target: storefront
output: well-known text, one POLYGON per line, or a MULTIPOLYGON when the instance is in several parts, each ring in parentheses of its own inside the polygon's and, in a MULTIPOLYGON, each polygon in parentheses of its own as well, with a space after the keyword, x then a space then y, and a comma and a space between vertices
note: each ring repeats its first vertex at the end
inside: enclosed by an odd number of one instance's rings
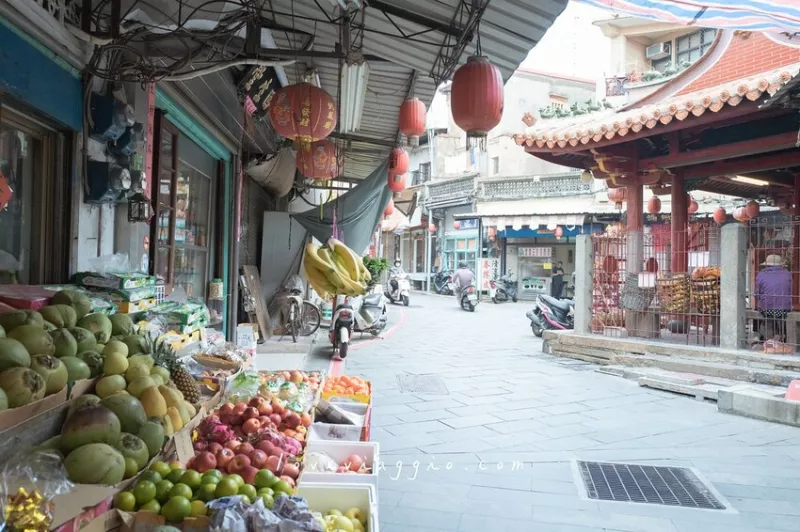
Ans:
POLYGON ((446 229, 442 249, 443 269, 453 271, 458 268, 458 264, 463 261, 467 263, 467 267, 473 271, 478 271, 479 231, 479 221, 476 217, 470 219, 458 220, 454 221, 452 225, 446 229))
POLYGON ((223 294, 229 294, 228 282, 230 265, 229 241, 232 228, 232 170, 233 158, 231 150, 191 117, 177 101, 159 87, 156 91, 156 106, 153 169, 153 194, 155 210, 151 230, 151 272, 164 278, 168 294, 179 289, 189 297, 204 300, 212 314, 212 327, 226 331, 229 314, 235 311, 236 302, 228 303, 228 297, 209 299, 209 285, 212 279, 221 279, 224 284, 223 294))
POLYGON ((56 57, 40 44, 0 17, 0 143, 0 284, 13 282, 35 284, 65 281, 68 275, 70 251, 71 172, 74 133, 82 128, 82 105, 80 73, 56 57))

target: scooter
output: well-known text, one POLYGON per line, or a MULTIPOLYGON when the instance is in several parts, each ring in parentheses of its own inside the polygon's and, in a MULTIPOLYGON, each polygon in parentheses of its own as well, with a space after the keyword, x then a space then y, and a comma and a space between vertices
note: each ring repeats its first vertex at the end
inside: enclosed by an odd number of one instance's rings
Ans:
POLYGON ((435 293, 442 295, 453 295, 452 284, 452 278, 449 272, 443 270, 435 273, 433 277, 433 286, 435 293))
POLYGON ((460 301, 460 305, 462 309, 467 311, 474 312, 476 307, 479 302, 476 288, 473 283, 461 289, 460 301))
POLYGON ((390 281, 384 296, 392 303, 397 303, 402 302, 405 307, 409 306, 410 300, 409 301, 410 284, 407 273, 393 277, 390 281), (391 288, 391 282, 393 281, 397 282, 397 288, 393 290, 391 288))
POLYGON ((504 302, 510 299, 514 302, 517 302, 517 296, 518 282, 511 279, 511 274, 509 271, 509 274, 502 276, 495 281, 495 280, 490 281, 490 292, 492 297, 492 301, 496 304, 504 302))
POLYGON ((332 344, 335 358, 344 359, 347 355, 349 344, 354 333, 367 333, 377 336, 385 329, 387 322, 387 305, 383 295, 379 293, 362 296, 345 298, 343 302, 338 305, 332 317, 329 338, 332 344))
POLYGON ((531 322, 531 328, 534 335, 538 337, 542 336, 544 330, 569 330, 574 328, 574 310, 575 300, 558 299, 545 295, 538 295, 536 305, 533 310, 527 312, 526 315, 531 322))

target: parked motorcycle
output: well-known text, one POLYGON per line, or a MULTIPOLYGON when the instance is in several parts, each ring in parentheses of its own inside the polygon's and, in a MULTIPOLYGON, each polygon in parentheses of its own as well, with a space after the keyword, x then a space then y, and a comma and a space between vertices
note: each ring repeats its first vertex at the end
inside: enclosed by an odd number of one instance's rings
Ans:
POLYGON ((473 283, 461 289, 460 300, 460 305, 462 309, 467 311, 474 312, 477 305, 479 303, 478 298, 477 290, 473 283))
POLYGON ((386 290, 384 296, 392 303, 397 303, 402 302, 403 306, 408 306, 410 301, 409 297, 410 287, 410 282, 408 278, 408 274, 403 274, 392 277, 386 290), (396 283, 395 286, 392 286, 393 282, 396 283))
POLYGON ((545 295, 539 295, 536 300, 536 304, 533 310, 527 312, 526 315, 531 322, 531 326, 533 334, 538 337, 542 336, 544 330, 566 330, 574 328, 574 310, 575 300, 558 299, 545 295))
POLYGON ((490 292, 493 302, 496 304, 504 302, 510 299, 514 302, 517 302, 518 281, 512 279, 510 271, 508 274, 502 276, 496 280, 490 281, 490 292))
POLYGON ((433 286, 435 293, 442 295, 453 295, 452 282, 451 273, 445 270, 437 271, 433 277, 433 286))
POLYGON ((354 333, 367 333, 377 336, 385 329, 387 322, 387 305, 383 295, 378 293, 364 296, 351 297, 345 298, 343 302, 338 305, 332 317, 329 338, 333 346, 334 357, 344 359, 347 355, 349 344, 354 333))

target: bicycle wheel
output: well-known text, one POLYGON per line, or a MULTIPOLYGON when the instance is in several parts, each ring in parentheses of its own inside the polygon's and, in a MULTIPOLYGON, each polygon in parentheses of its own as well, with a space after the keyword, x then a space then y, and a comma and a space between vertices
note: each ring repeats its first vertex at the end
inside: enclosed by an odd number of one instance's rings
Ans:
POLYGON ((296 301, 292 300, 289 304, 289 313, 287 327, 291 335, 293 342, 296 343, 297 339, 298 329, 297 325, 299 318, 299 310, 298 305, 296 301))
POLYGON ((301 336, 309 336, 315 333, 319 329, 321 322, 321 313, 318 307, 310 302, 303 301, 302 315, 300 319, 301 324, 300 331, 301 336))

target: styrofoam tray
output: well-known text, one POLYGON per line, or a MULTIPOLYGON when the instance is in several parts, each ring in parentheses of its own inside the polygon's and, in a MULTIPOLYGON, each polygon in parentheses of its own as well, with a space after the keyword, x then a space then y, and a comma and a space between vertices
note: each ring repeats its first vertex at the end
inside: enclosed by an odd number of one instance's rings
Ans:
POLYGON ((374 442, 327 441, 310 440, 305 450, 305 454, 317 452, 326 454, 341 464, 348 456, 355 454, 365 458, 365 464, 373 470, 370 474, 324 473, 302 471, 299 483, 310 482, 341 484, 369 484, 378 489, 379 444, 374 442))
POLYGON ((351 484, 347 485, 324 483, 306 483, 298 485, 296 495, 305 498, 311 510, 325 514, 330 510, 337 509, 344 513, 349 509, 355 507, 368 514, 366 532, 379 532, 379 524, 378 507, 375 487, 368 484, 351 484))

